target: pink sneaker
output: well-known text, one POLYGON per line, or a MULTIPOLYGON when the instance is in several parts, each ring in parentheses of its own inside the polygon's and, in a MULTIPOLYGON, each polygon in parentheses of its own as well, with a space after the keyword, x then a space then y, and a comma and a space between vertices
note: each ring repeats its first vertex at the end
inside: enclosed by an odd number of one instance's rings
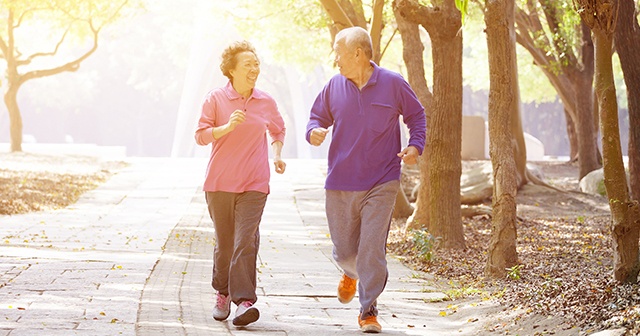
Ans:
POLYGON ((236 326, 245 326, 258 320, 260 315, 258 309, 249 301, 242 301, 238 306, 232 323, 236 326))
POLYGON ((230 297, 219 293, 217 293, 216 298, 216 304, 213 311, 213 318, 218 321, 222 321, 227 319, 230 314, 230 307, 231 301, 230 297))

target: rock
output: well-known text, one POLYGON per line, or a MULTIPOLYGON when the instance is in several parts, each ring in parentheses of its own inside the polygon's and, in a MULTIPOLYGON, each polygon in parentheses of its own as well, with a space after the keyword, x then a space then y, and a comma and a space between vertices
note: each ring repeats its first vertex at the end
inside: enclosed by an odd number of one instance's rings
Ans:
POLYGON ((602 168, 592 171, 582 178, 579 183, 580 190, 585 193, 592 194, 597 194, 602 196, 606 196, 606 192, 604 184, 604 173, 602 168))
MULTIPOLYGON (((592 194, 597 194, 606 197, 606 189, 604 183, 604 172, 602 167, 589 173, 580 180, 579 185, 581 191, 585 193, 592 194)), ((629 173, 627 170, 626 174, 627 180, 627 186, 629 186, 629 173)))

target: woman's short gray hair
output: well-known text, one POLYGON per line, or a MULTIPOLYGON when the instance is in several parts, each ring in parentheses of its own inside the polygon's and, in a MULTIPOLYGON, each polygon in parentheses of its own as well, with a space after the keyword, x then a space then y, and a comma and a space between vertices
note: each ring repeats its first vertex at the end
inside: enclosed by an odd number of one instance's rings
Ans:
POLYGON ((344 39, 345 44, 349 49, 361 48, 365 53, 370 60, 373 55, 373 51, 371 38, 367 31, 363 28, 358 26, 353 27, 345 28, 337 33, 335 37, 335 42, 337 42, 344 39))
POLYGON ((237 64, 237 60, 236 55, 240 53, 248 51, 253 53, 257 57, 256 51, 250 42, 245 40, 243 41, 238 41, 233 43, 224 50, 221 57, 222 61, 220 65, 220 68, 223 74, 232 81, 232 77, 229 71, 235 68, 237 64))

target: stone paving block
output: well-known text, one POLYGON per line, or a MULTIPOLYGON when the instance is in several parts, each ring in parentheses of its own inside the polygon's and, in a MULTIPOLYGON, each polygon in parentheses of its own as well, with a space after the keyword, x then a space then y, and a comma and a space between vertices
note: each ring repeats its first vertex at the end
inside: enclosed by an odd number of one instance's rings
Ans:
POLYGON ((24 323, 31 320, 30 324, 41 325, 39 324, 44 324, 48 327, 60 325, 66 327, 72 324, 76 323, 76 321, 82 320, 85 314, 85 308, 81 305, 67 304, 63 301, 61 302, 52 301, 45 303, 34 302, 24 312, 19 322, 24 323))
POLYGON ((50 316, 44 316, 34 315, 33 318, 27 321, 19 321, 20 325, 20 329, 24 328, 28 329, 43 330, 37 334, 48 334, 48 332, 44 332, 44 330, 71 330, 77 328, 77 323, 75 322, 63 321, 59 319, 48 317, 50 316))
POLYGON ((77 327, 73 331, 73 335, 84 335, 115 336, 120 335, 135 336, 135 325, 132 323, 125 323, 121 321, 117 321, 110 319, 94 320, 88 319, 78 323, 77 327), (92 331, 95 334, 91 334, 92 331))
POLYGON ((22 306, 24 307, 19 306, 15 306, 12 304, 6 304, 4 301, 0 307, 0 328, 4 328, 8 325, 17 325, 18 320, 22 317, 23 314, 24 313, 17 308, 25 308, 29 305, 22 306))

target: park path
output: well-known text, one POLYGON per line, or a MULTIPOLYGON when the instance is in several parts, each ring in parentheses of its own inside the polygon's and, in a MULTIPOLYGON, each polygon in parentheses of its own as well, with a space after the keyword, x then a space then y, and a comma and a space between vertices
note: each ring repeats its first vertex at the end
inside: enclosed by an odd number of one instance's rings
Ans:
MULTIPOLYGON (((0 217, 0 335, 250 335, 359 335, 356 319, 358 312, 357 298, 347 305, 338 303, 335 294, 340 272, 333 261, 324 212, 323 180, 326 168, 323 160, 288 160, 287 173, 272 176, 271 191, 261 225, 261 244, 258 263, 258 307, 261 312, 261 320, 244 328, 235 328, 230 321, 216 322, 210 316, 213 305, 213 292, 210 286, 213 246, 213 231, 201 189, 205 159, 128 159, 131 165, 116 174, 104 185, 84 195, 76 204, 61 210, 0 217)), ((432 285, 429 275, 415 273, 390 256, 389 261, 390 276, 387 288, 379 300, 380 320, 385 335, 482 335, 484 311, 494 309, 490 304, 470 304, 447 308, 448 303, 436 302, 445 295, 432 285)))

